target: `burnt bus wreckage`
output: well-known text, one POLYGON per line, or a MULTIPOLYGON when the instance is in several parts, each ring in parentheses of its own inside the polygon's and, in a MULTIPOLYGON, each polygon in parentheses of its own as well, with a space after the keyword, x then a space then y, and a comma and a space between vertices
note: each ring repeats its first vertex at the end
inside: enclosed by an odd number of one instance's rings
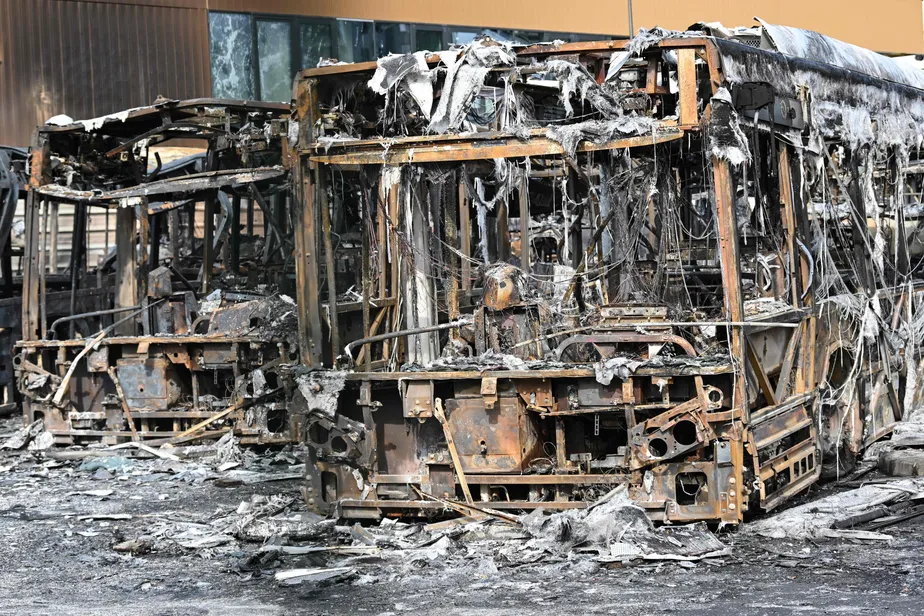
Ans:
POLYGON ((305 70, 295 79, 294 106, 223 100, 166 101, 93 120, 54 122, 39 128, 29 157, 22 287, 22 336, 12 361, 27 423, 42 419, 57 443, 119 442, 180 443, 234 432, 244 443, 306 442, 309 452, 305 498, 316 511, 352 518, 482 511, 581 508, 619 485, 656 521, 738 523, 750 512, 772 509, 823 476, 848 472, 864 449, 924 402, 921 379, 924 158, 924 77, 884 57, 810 32, 763 24, 742 30, 702 24, 686 32, 644 31, 633 40, 513 47, 483 38, 463 48, 305 70), (94 267, 84 238, 89 211, 116 211, 115 249, 94 267), (72 256, 66 274, 54 273, 57 205, 76 205, 72 256), (192 143, 200 153, 168 161, 165 147, 192 143))
POLYGON ((296 306, 283 293, 293 293, 292 235, 287 218, 288 173, 283 165, 289 105, 222 100, 200 99, 186 101, 158 100, 154 105, 86 121, 49 123, 38 129, 31 151, 29 188, 26 201, 22 317, 22 336, 13 359, 26 422, 42 419, 59 444, 126 441, 175 442, 221 434, 230 426, 244 443, 289 443, 298 432, 286 410, 284 385, 276 369, 296 360, 296 306), (47 241, 48 221, 60 203, 75 204, 74 247, 70 261, 71 288, 63 294, 71 309, 63 318, 51 317, 48 266, 54 244, 47 241), (90 208, 116 209, 115 249, 94 269, 86 258, 85 227, 90 208), (163 161, 159 147, 179 140, 202 152, 172 161, 163 161), (261 212, 266 231, 255 229, 254 218, 261 212), (88 295, 95 300, 89 309, 82 308, 88 295))
POLYGON ((810 32, 764 24, 744 30, 703 24, 687 32, 645 31, 633 40, 511 47, 484 38, 460 50, 384 57, 376 63, 332 65, 300 72, 295 86, 293 177, 300 360, 306 369, 292 395, 311 452, 304 498, 315 509, 351 518, 430 514, 444 510, 580 508, 621 484, 654 521, 738 523, 750 512, 772 509, 826 475, 846 471, 861 452, 921 402, 920 380, 923 162, 918 156, 924 128, 924 77, 876 54, 810 32))

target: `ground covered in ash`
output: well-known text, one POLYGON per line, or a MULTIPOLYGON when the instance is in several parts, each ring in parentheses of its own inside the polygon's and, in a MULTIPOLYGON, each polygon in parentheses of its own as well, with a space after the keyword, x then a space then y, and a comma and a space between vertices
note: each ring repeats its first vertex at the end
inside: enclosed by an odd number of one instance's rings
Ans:
MULTIPOLYGON (((432 528, 399 522, 365 526, 338 526, 305 511, 296 477, 302 470, 298 449, 255 453, 239 450, 232 441, 219 451, 204 449, 180 460, 132 459, 129 454, 70 461, 50 459, 45 453, 9 452, 0 457, 0 614, 161 615, 293 614, 371 616, 410 614, 458 615, 635 614, 920 614, 924 571, 922 557, 924 515, 881 530, 892 536, 891 541, 838 538, 775 539, 743 531, 718 533, 718 540, 728 547, 690 560, 664 560, 671 544, 681 553, 686 537, 648 530, 642 521, 630 520, 602 550, 597 544, 600 520, 562 518, 531 520, 518 527, 496 522, 432 528), (655 560, 612 556, 636 549, 640 542, 661 555, 655 560)), ((615 500, 597 511, 618 517, 627 511, 615 500)), ((799 499, 803 505, 838 490, 829 486, 799 499)), ((1 433, 11 433, 17 426, 12 421, 0 426, 1 433)))

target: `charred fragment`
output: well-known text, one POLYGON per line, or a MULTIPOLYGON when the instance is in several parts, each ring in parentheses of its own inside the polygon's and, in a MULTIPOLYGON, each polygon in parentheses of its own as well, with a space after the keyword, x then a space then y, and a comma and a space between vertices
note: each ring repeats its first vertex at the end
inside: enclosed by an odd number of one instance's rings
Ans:
POLYGON ((449 52, 384 57, 377 65, 341 65, 303 71, 297 79, 295 160, 300 211, 295 229, 301 358, 305 368, 295 399, 304 409, 310 460, 305 498, 315 509, 357 518, 442 511, 448 501, 480 502, 493 510, 579 509, 619 484, 656 521, 740 522, 749 511, 772 509, 887 433, 920 396, 914 385, 919 366, 921 279, 918 210, 922 164, 914 157, 923 87, 888 72, 890 64, 816 35, 772 27, 732 30, 704 26, 687 33, 643 32, 635 41, 511 47, 485 39, 449 52), (822 41, 839 54, 804 57, 822 41), (860 83, 864 86, 842 105, 838 94, 860 83), (812 45, 782 44, 785 32, 812 45))

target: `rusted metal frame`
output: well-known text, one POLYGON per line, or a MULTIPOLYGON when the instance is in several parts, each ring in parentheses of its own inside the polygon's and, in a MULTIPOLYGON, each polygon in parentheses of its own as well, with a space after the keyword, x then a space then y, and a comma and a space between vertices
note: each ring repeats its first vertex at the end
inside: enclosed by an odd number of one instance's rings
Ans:
POLYGON ((783 205, 782 217, 786 233, 786 248, 791 282, 790 287, 791 293, 790 304, 799 309, 802 305, 801 297, 803 290, 801 283, 802 256, 795 243, 799 240, 798 234, 794 201, 795 197, 792 182, 789 147, 784 145, 779 151, 778 156, 780 197, 783 205))
MULTIPOLYGON (((517 57, 572 55, 586 53, 605 53, 626 50, 629 38, 584 42, 530 45, 517 50, 517 57)), ((362 72, 371 72, 377 69, 377 61, 365 62, 341 65, 334 65, 302 70, 297 77, 301 80, 312 78, 362 72)), ((705 45, 709 38, 692 36, 674 39, 664 39, 651 47, 661 47, 668 48, 705 45)), ((435 65, 440 61, 439 56, 434 53, 424 58, 428 65, 435 65)))
POLYGON ((113 367, 110 365, 107 370, 109 376, 114 386, 124 414, 132 435, 132 440, 136 442, 140 440, 124 391, 113 367))
MULTIPOLYGON (((307 156, 299 156, 295 176, 296 195, 295 220, 295 250, 297 301, 299 308, 299 334, 300 360, 302 364, 312 368, 322 368, 321 329, 317 258, 316 215, 316 197, 315 164, 310 163, 307 156)), ((318 93, 318 83, 316 79, 298 81, 296 105, 296 114, 299 120, 300 140, 310 144, 314 141, 314 123, 320 116, 318 93)))
POLYGON ((473 499, 466 478, 458 451, 453 438, 452 431, 443 409, 442 400, 439 398, 435 398, 433 408, 433 415, 438 420, 442 427, 456 475, 462 488, 467 503, 472 505, 473 499))
POLYGON ((658 89, 657 80, 659 72, 659 60, 655 57, 649 57, 647 63, 645 92, 650 95, 654 95, 658 93, 658 89))
MULTIPOLYGON (((151 244, 150 239, 150 220, 148 212, 148 198, 146 194, 141 194, 139 203, 134 204, 138 227, 139 250, 135 252, 136 266, 135 282, 137 286, 136 293, 137 304, 143 307, 147 305, 148 301, 147 294, 149 265, 148 260, 148 250, 151 244)), ((139 162, 134 156, 133 151, 128 151, 128 159, 131 164, 136 184, 141 186, 143 182, 144 172, 139 162)), ((151 335, 151 316, 149 311, 145 310, 141 314, 142 331, 146 335, 151 335)), ((131 242, 135 241, 133 236, 131 242)), ((146 430, 146 421, 144 426, 146 430)))
MULTIPOLYGON (((360 173, 362 200, 362 249, 361 256, 362 310, 363 334, 365 339, 370 337, 371 317, 371 304, 373 291, 371 273, 371 253, 372 221, 370 208, 372 199, 369 194, 370 188, 366 185, 365 174, 360 173)), ((371 349, 367 343, 363 348, 365 352, 365 372, 371 372, 371 349)))
MULTIPOLYGON (((321 216, 321 231, 325 255, 326 280, 328 289, 328 314, 332 352, 332 360, 335 365, 340 346, 339 313, 338 309, 334 252, 332 237, 332 227, 329 198, 327 190, 327 177, 324 166, 319 166, 317 170, 317 192, 319 199, 319 208, 321 216)), ((338 205, 334 199, 334 207, 338 205)))
MULTIPOLYGON (((123 312, 140 309, 138 304, 133 306, 116 308, 80 313, 76 313, 56 319, 47 330, 53 338, 57 338, 56 331, 57 327, 62 323, 68 322, 72 324, 70 328, 72 333, 74 328, 73 323, 78 320, 90 317, 116 314, 123 312)), ((74 334, 70 333, 70 338, 74 339, 74 334)))
MULTIPOLYGON (((457 265, 459 260, 454 251, 460 251, 459 232, 457 226, 458 207, 457 198, 459 193, 453 194, 449 189, 446 194, 446 205, 444 209, 444 221, 446 241, 446 247, 444 251, 444 259, 447 267, 447 271, 444 280, 448 280, 448 285, 446 286, 447 308, 449 320, 454 321, 458 319, 460 314, 459 301, 459 281, 457 276, 460 269, 457 265)), ((456 329, 451 329, 449 335, 454 341, 460 337, 460 331, 456 329)), ((456 179, 458 172, 454 172, 452 177, 456 179)))
POLYGON ((853 206, 853 214, 850 218, 853 238, 854 263, 862 289, 869 298, 873 297, 875 290, 874 281, 870 263, 871 255, 871 246, 867 224, 867 211, 864 191, 861 185, 859 157, 864 151, 861 147, 852 153, 849 161, 852 178, 848 186, 849 196, 853 206))
MULTIPOLYGON (((615 217, 619 209, 614 207, 606 217, 597 227, 591 238, 588 246, 581 256, 581 260, 575 272, 572 282, 563 297, 562 303, 567 304, 578 285, 581 278, 581 274, 585 271, 587 264, 606 228, 615 217)), ((591 197, 592 204, 596 200, 591 197)))
POLYGON ((523 271, 528 273, 531 271, 530 262, 531 253, 529 223, 530 219, 529 186, 528 184, 529 180, 528 174, 524 173, 520 177, 518 190, 520 225, 520 266, 523 271))
POLYGON ((700 407, 706 413, 710 409, 710 402, 705 387, 703 379, 701 375, 696 375, 694 378, 694 383, 700 407))
POLYGON ((676 51, 678 64, 677 69, 678 80, 679 116, 681 126, 696 126, 699 122, 697 106, 697 87, 696 52, 695 48, 678 48, 676 51))
MULTIPOLYGON (((285 252, 286 244, 286 236, 284 232, 280 227, 280 220, 277 220, 277 212, 274 212, 275 208, 270 205, 254 183, 248 184, 248 192, 251 202, 255 202, 260 207, 263 214, 264 224, 272 233, 265 232, 267 246, 265 258, 265 263, 278 251, 285 252), (275 242, 271 241, 274 235, 279 245, 272 246, 275 242)), ((326 198, 326 194, 319 192, 318 196, 323 202, 326 198)))
POLYGON ((566 433, 563 419, 556 416, 555 423, 555 436, 556 462, 557 466, 562 469, 567 469, 572 466, 567 454, 567 444, 566 433))
MULTIPOLYGON (((460 162, 504 158, 521 158, 566 154, 561 144, 543 136, 531 137, 527 142, 513 136, 483 144, 473 141, 443 145, 405 144, 400 141, 393 144, 384 152, 380 145, 375 149, 353 150, 349 144, 331 147, 331 152, 341 148, 344 152, 311 156, 312 162, 341 165, 396 165, 414 163, 460 162)), ((667 126, 651 135, 627 137, 599 144, 584 141, 577 148, 577 152, 603 151, 654 145, 681 139, 685 133, 673 126, 667 126)))
POLYGON ((232 196, 232 216, 231 227, 230 250, 230 268, 232 272, 236 274, 240 273, 240 253, 241 231, 241 197, 236 194, 232 196))
MULTIPOLYGON (((459 225, 459 230, 461 243, 460 250, 463 256, 461 259, 461 287, 463 291, 471 291, 471 245, 472 233, 470 211, 470 203, 464 187, 464 182, 460 181, 458 189, 459 225)), ((460 169, 460 174, 464 173, 464 169, 460 169)))
MULTIPOLYGON (((147 212, 147 199, 143 197, 141 205, 137 208, 139 244, 139 249, 137 253, 137 271, 136 282, 138 286, 137 292, 138 304, 144 306, 149 303, 147 295, 148 287, 148 275, 150 270, 148 249, 151 245, 151 232, 150 218, 147 212)), ((142 330, 145 335, 153 335, 150 311, 145 310, 141 314, 142 330)))
POLYGON ((48 249, 47 244, 49 199, 42 199, 41 204, 39 242, 40 242, 39 253, 38 271, 39 275, 39 317, 41 337, 46 339, 47 335, 47 280, 46 274, 47 266, 47 257, 48 249))
MULTIPOLYGON (((505 143, 517 139, 521 141, 530 141, 547 136, 547 128, 531 128, 519 133, 513 133, 508 131, 490 130, 481 132, 409 135, 390 139, 389 144, 400 149, 419 149, 429 147, 441 147, 445 149, 462 146, 483 147, 505 143)), ((353 139, 333 142, 329 144, 309 144, 300 148, 300 152, 312 154, 312 158, 325 155, 332 151, 336 153, 358 153, 375 152, 382 153, 381 138, 353 139)), ((679 130, 678 121, 672 118, 658 119, 657 132, 667 133, 679 130)), ((542 177, 536 174, 542 172, 533 171, 533 177, 542 177)), ((383 164, 380 156, 375 164, 383 164)), ((343 165, 344 169, 353 169, 348 165, 343 165)), ((409 162, 420 162, 415 159, 409 162)))
MULTIPOLYGON (((776 400, 782 402, 791 380, 791 375, 796 356, 802 342, 802 338, 804 334, 807 320, 800 323, 800 327, 793 332, 787 346, 774 394, 776 400)), ((799 393, 795 390, 794 393, 799 393)))
POLYGON ((49 204, 49 210, 47 216, 50 224, 47 231, 48 237, 49 250, 48 269, 49 274, 56 274, 58 270, 57 264, 58 256, 59 215, 59 203, 54 201, 49 204))
MULTIPOLYGON (((400 222, 399 193, 399 185, 390 187, 387 197, 387 212, 389 223, 388 241, 390 265, 389 281, 391 297, 397 300, 400 296, 400 291, 402 287, 400 276, 400 258, 398 230, 400 222)), ((389 308, 390 330, 397 330, 400 314, 398 301, 389 308)), ((390 361, 392 351, 390 341, 383 341, 383 356, 386 362, 390 361)))
POLYGON ((717 47, 711 39, 703 39, 702 44, 703 54, 708 68, 712 93, 715 94, 719 88, 724 86, 724 76, 722 66, 721 55, 717 47))
POLYGON ((204 220, 203 259, 201 282, 201 292, 203 296, 208 295, 210 291, 214 258, 214 235, 215 197, 210 196, 205 199, 204 220))
MULTIPOLYGON (((802 391, 813 391, 816 386, 815 366, 816 356, 814 351, 817 341, 817 309, 814 288, 815 283, 812 272, 815 265, 809 261, 814 258, 806 248, 807 256, 800 249, 799 258, 798 281, 801 289, 800 298, 804 308, 808 312, 805 329, 803 331, 804 338, 797 375, 801 382, 802 391)), ((787 156, 790 160, 790 184, 792 188, 792 204, 795 216, 796 230, 800 244, 804 249, 812 233, 805 204, 811 200, 806 187, 803 185, 801 163, 798 157, 791 157, 789 146, 786 146, 787 156)))
MULTIPOLYGON (((437 332, 459 327, 468 323, 464 321, 452 321, 452 322, 419 327, 396 331, 392 331, 351 341, 344 347, 344 351, 348 356, 352 356, 352 349, 358 346, 363 346, 391 339, 437 332)), ((372 372, 367 369, 367 373, 372 372)), ((363 328, 368 331, 369 328, 363 328)))
POLYGON ((556 350, 557 358, 561 359, 565 349, 576 344, 591 343, 591 344, 616 342, 641 343, 673 343, 680 347, 691 357, 696 357, 697 353, 690 342, 678 335, 668 334, 642 334, 627 332, 619 332, 617 333, 598 333, 586 335, 577 335, 567 338, 559 344, 556 350))
MULTIPOLYGON (((720 260, 724 285, 724 298, 726 317, 731 322, 744 321, 738 238, 735 208, 735 196, 729 161, 712 157, 715 192, 716 220, 719 238, 720 260)), ((735 367, 734 390, 732 408, 741 413, 742 419, 746 422, 749 416, 747 397, 745 346, 746 342, 743 328, 739 326, 728 326, 730 339, 729 352, 735 367)))
MULTIPOLYGON (((471 485, 554 485, 558 484, 577 485, 612 484, 624 484, 628 479, 627 475, 618 473, 608 474, 578 474, 514 475, 484 474, 466 474, 467 482, 471 485)), ((374 478, 376 484, 399 484, 420 483, 422 477, 418 475, 393 475, 377 474, 374 478)))
POLYGON ((761 363, 760 359, 757 355, 749 339, 746 343, 748 362, 757 380, 759 386, 764 395, 768 405, 775 406, 778 402, 775 391, 761 363))
MULTIPOLYGON (((118 330, 119 326, 134 319, 141 310, 132 313, 100 331, 95 337, 86 340, 82 339, 74 341, 83 346, 70 364, 51 400, 53 404, 60 407, 68 390, 69 383, 80 361, 89 353, 98 348, 102 340, 113 330, 118 330)), ((147 337, 142 337, 139 344, 149 344, 147 337)), ((159 299, 151 305, 161 304, 165 299, 159 299)))
MULTIPOLYGON (((802 441, 764 461, 759 468, 758 475, 762 487, 761 492, 761 508, 771 509, 815 480, 820 472, 822 466, 818 458, 814 435, 814 424, 811 418, 804 409, 794 409, 790 421, 800 419, 783 429, 781 438, 807 426, 813 434, 813 438, 802 441), (765 482, 802 461, 806 456, 815 454, 815 461, 813 472, 797 477, 791 474, 791 483, 767 496, 764 486, 765 482)), ((776 439, 770 439, 757 446, 759 450, 776 443, 776 439)))
MULTIPOLYGON (((139 305, 137 299, 135 241, 136 211, 134 207, 117 209, 116 218, 115 242, 116 246, 116 277, 115 308, 123 308, 139 305)), ((118 327, 117 334, 121 336, 133 336, 137 332, 133 322, 127 322, 118 327)))
POLYGON ((508 205, 507 198, 505 197, 497 201, 496 218, 496 256, 498 261, 505 262, 509 262, 511 245, 509 232, 508 211, 508 205))
POLYGON ((467 503, 465 504, 452 500, 431 495, 424 492, 412 485, 413 490, 422 498, 429 499, 440 504, 444 507, 454 510, 463 515, 471 517, 479 516, 490 516, 515 525, 519 525, 519 519, 515 516, 507 514, 491 509, 485 507, 467 503))
MULTIPOLYGON (((137 345, 145 342, 151 345, 208 344, 219 343, 223 344, 230 343, 244 344, 265 342, 265 339, 249 336, 212 336, 192 335, 146 336, 133 335, 104 339, 100 342, 100 346, 118 345, 137 345)), ((16 342, 16 348, 29 349, 54 349, 62 347, 84 347, 86 339, 65 339, 61 340, 47 339, 46 340, 20 341, 16 342)))
POLYGON ((377 299, 382 300, 388 297, 388 290, 387 285, 388 281, 387 266, 387 222, 385 214, 386 210, 387 192, 385 184, 380 174, 378 185, 376 206, 374 209, 375 215, 377 254, 377 299))
MULTIPOLYGON (((471 380, 480 381, 484 378, 509 379, 535 379, 539 378, 560 379, 595 377, 594 369, 584 368, 562 368, 564 369, 546 370, 450 371, 430 372, 375 372, 371 373, 351 372, 346 375, 347 381, 360 381, 364 380, 379 381, 422 380, 444 381, 449 380, 471 380)), ((643 366, 636 369, 634 376, 710 376, 734 373, 734 367, 727 363, 715 366, 697 366, 690 370, 679 370, 667 368, 662 366, 649 368, 643 366)), ((448 324, 442 324, 436 327, 444 327, 448 324)), ((457 326, 457 324, 446 327, 457 326)))
MULTIPOLYGON (((200 109, 220 107, 238 111, 251 112, 255 111, 276 112, 281 116, 289 111, 289 105, 284 103, 277 103, 249 100, 212 98, 195 98, 183 100, 170 100, 147 106, 129 110, 122 114, 111 114, 96 132, 103 134, 109 134, 105 129, 111 122, 121 126, 139 118, 154 116, 162 117, 165 110, 172 112, 187 110, 195 110, 193 114, 201 114, 200 109)), ((39 134, 62 133, 85 133, 86 129, 83 123, 76 122, 68 125, 55 125, 45 124, 39 128, 39 134)))
MULTIPOLYGON (((375 336, 385 317, 389 312, 390 308, 386 306, 381 308, 370 326, 370 336, 375 336)), ((355 362, 358 366, 364 363, 366 348, 364 345, 359 351, 356 358, 355 362)))
MULTIPOLYGON (((222 129, 207 125, 190 122, 176 122, 162 125, 126 141, 105 153, 103 158, 111 158, 129 150, 135 144, 178 128, 194 128, 202 132, 211 133, 219 133, 226 134, 226 132, 222 129)), ((187 131, 177 131, 176 137, 193 139, 197 136, 187 131)))
MULTIPOLYGON (((344 499, 339 502, 346 518, 351 510, 381 509, 390 511, 413 510, 444 510, 447 506, 442 499, 433 501, 423 500, 390 500, 372 499, 366 500, 344 499)), ((548 510, 575 509, 583 509, 587 508, 587 503, 582 501, 491 501, 492 509, 499 510, 527 510, 541 508, 548 510)), ((453 504, 455 509, 462 512, 461 508, 475 512, 481 511, 477 507, 454 501, 445 501, 453 504)))

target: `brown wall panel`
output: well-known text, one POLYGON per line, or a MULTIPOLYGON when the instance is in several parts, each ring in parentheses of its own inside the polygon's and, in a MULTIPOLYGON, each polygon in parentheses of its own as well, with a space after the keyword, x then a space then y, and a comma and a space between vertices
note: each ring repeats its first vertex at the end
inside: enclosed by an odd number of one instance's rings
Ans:
MULTIPOLYGON (((923 50, 924 30, 921 0, 751 0, 633 0, 634 27, 683 29, 698 21, 719 21, 728 26, 751 25, 755 15, 773 23, 815 30, 834 37, 879 51, 893 53, 918 53, 923 50)), ((628 34, 628 0, 601 2, 597 0, 519 0, 515 1, 469 0, 462 2, 436 2, 424 0, 208 0, 209 10, 244 11, 413 22, 577 33, 628 34)))
POLYGON ((633 4, 636 27, 658 25, 674 29, 681 29, 699 21, 719 21, 727 25, 752 25, 754 16, 775 24, 792 26, 817 31, 826 35, 877 51, 889 53, 920 53, 924 48, 924 25, 922 21, 922 4, 920 0, 879 0, 872 2, 865 0, 780 0, 766 1, 714 0, 641 0, 636 0, 633 4))
POLYGON ((209 8, 213 10, 246 11, 377 20, 544 31, 607 34, 629 34, 627 0, 613 0, 605 3, 595 0, 581 0, 566 3, 561 0, 500 1, 494 0, 467 0, 463 2, 436 2, 425 0, 300 0, 209 0, 209 8))
POLYGON ((35 126, 58 114, 84 119, 150 103, 160 94, 171 99, 209 96, 210 86, 207 13, 204 0, 163 0, 103 2, 95 0, 0 0, 0 144, 27 145, 35 126))

